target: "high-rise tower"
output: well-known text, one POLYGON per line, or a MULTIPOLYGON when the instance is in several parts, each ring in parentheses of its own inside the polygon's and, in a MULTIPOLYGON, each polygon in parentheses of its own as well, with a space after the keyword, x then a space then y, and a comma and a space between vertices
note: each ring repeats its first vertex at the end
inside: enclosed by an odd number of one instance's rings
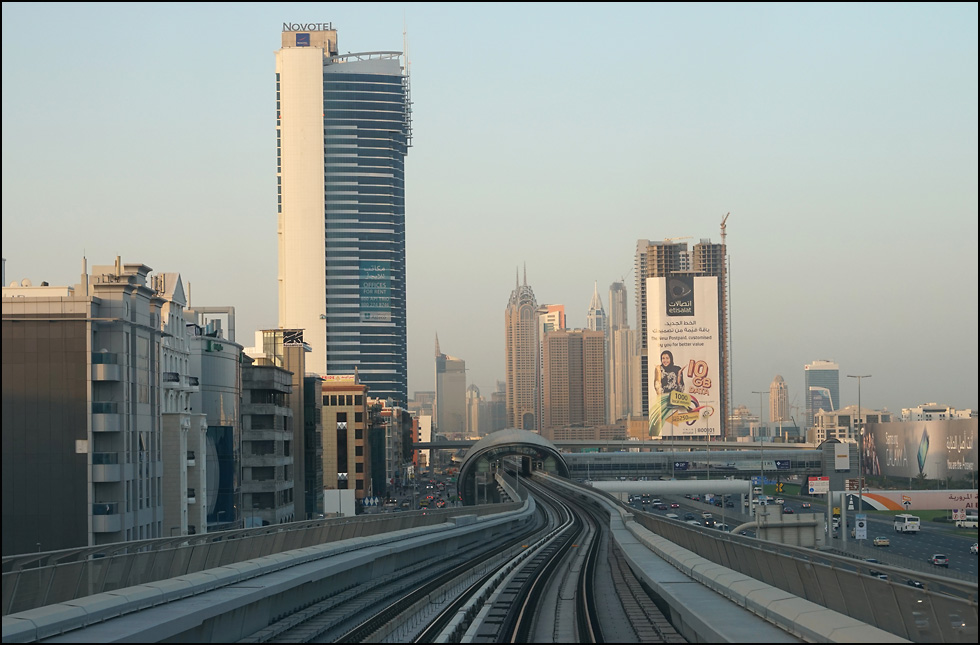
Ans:
POLYGON ((580 329, 574 330, 567 329, 548 332, 543 339, 543 415, 541 432, 547 436, 553 436, 554 429, 572 425, 600 426, 605 422, 605 338, 601 331, 580 329))
POLYGON ((368 386, 372 397, 407 401, 407 365, 404 160, 411 142, 409 78, 398 51, 339 54, 336 31, 330 24, 314 25, 321 30, 297 31, 298 25, 283 24, 282 47, 276 54, 276 114, 279 263, 279 327, 302 329, 312 351, 306 366, 315 373, 334 375, 359 373, 359 382, 368 386))
POLYGON ((539 352, 537 333, 537 304, 533 291, 527 284, 525 272, 523 285, 518 282, 510 296, 505 313, 505 361, 507 422, 509 427, 527 430, 538 430, 538 414, 539 352))
POLYGON ((784 379, 781 375, 777 375, 772 382, 770 386, 769 403, 769 419, 774 423, 790 421, 789 407, 788 389, 784 379))
POLYGON ((608 403, 611 397, 610 380, 610 366, 607 358, 610 354, 610 336, 609 321, 598 293, 597 282, 594 282, 594 291, 587 315, 586 329, 603 333, 604 377, 604 386, 603 399, 606 410, 604 414, 604 422, 610 423, 608 409, 608 403))
POLYGON ((466 386, 465 361, 456 357, 442 353, 436 335, 435 348, 435 377, 436 391, 434 413, 437 431, 442 434, 463 434, 466 430, 466 386))
POLYGON ((615 282, 610 286, 609 297, 609 339, 607 347, 607 398, 608 422, 613 423, 631 416, 633 412, 632 401, 632 379, 633 365, 636 360, 636 332, 628 327, 627 293, 625 285, 621 282, 615 282))
POLYGON ((839 409, 840 405, 839 394, 839 365, 832 361, 818 360, 804 366, 805 374, 806 406, 806 420, 807 428, 813 427, 815 413, 821 410, 832 411, 839 409))

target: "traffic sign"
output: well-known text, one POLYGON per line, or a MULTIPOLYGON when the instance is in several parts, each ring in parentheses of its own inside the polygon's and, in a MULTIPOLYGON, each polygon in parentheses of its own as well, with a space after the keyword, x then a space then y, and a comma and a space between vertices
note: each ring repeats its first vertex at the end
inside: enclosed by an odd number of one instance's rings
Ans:
POLYGON ((780 482, 776 484, 776 492, 778 493, 782 493, 783 491, 783 484, 784 483, 780 482))
POLYGON ((855 516, 856 521, 855 526, 855 538, 859 540, 867 539, 867 518, 866 514, 860 513, 855 516))
POLYGON ((810 477, 809 480, 808 492, 811 494, 825 494, 829 493, 829 477, 810 477))

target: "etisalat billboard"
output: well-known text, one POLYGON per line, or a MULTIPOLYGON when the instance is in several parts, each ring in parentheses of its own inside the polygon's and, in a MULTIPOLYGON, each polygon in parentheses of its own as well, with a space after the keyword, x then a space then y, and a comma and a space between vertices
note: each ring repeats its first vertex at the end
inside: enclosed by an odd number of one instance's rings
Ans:
POLYGON ((647 322, 649 427, 650 437, 691 436, 717 436, 721 434, 719 334, 718 277, 673 276, 647 279, 647 322))
POLYGON ((877 423, 869 423, 863 463, 865 475, 883 475, 891 477, 915 478, 921 475, 928 479, 964 476, 977 469, 977 455, 978 418, 924 421, 877 423))

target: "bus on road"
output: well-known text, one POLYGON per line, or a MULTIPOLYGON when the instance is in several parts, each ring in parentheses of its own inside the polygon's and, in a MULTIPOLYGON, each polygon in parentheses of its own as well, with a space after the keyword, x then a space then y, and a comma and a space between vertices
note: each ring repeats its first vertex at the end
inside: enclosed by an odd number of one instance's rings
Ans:
POLYGON ((896 532, 905 533, 916 533, 920 531, 920 518, 910 514, 899 514, 894 517, 894 528, 896 532))

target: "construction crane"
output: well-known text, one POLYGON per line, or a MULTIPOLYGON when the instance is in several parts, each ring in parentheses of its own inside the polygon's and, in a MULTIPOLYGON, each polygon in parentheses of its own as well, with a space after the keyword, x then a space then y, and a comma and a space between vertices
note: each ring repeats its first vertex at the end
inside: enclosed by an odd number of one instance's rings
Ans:
POLYGON ((676 237, 666 238, 665 237, 664 242, 672 242, 678 240, 688 239, 692 239, 692 236, 683 236, 681 237, 676 237))
POLYGON ((721 223, 721 242, 723 246, 725 245, 726 235, 726 223, 730 213, 729 211, 724 217, 721 223))

